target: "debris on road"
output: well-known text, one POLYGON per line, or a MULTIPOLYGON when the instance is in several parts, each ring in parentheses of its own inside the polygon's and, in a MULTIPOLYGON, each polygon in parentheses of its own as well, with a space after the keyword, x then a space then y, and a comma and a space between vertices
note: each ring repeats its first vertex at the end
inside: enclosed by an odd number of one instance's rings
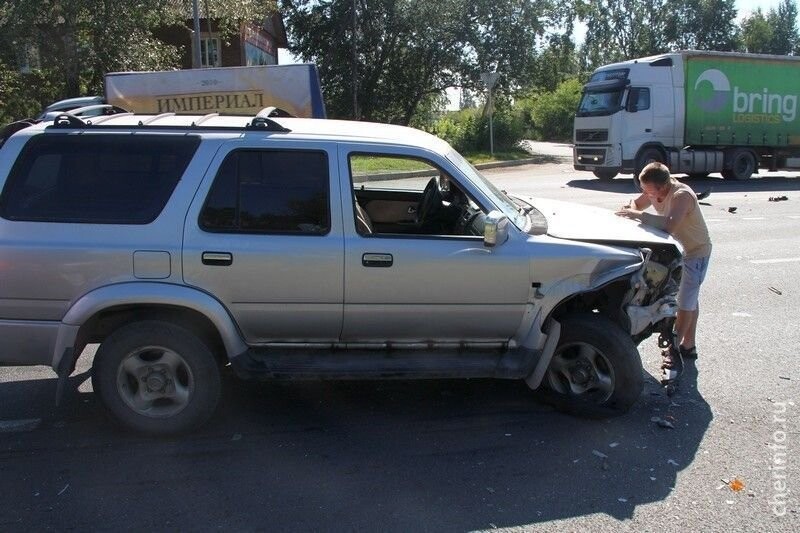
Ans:
POLYGON ((41 418, 35 418, 33 419, 3 420, 0 420, 0 433, 12 433, 33 431, 38 428, 41 423, 41 418))
POLYGON ((737 207, 733 206, 734 207, 728 207, 728 212, 731 213, 735 213, 737 211, 737 207))
POLYGON ((791 380, 791 378, 787 376, 777 376, 781 379, 789 381, 791 380))
POLYGON ((675 461, 672 459, 670 459, 666 462, 669 464, 677 467, 679 464, 675 461))
POLYGON ((613 442, 609 444, 609 447, 614 448, 618 446, 620 444, 617 442, 613 442))
POLYGON ((68 483, 58 494, 59 497, 61 495, 69 488, 70 484, 68 483))
POLYGON ((698 200, 702 200, 706 198, 711 195, 712 189, 710 188, 706 190, 696 194, 696 196, 698 200))
POLYGON ((628 500, 625 498, 621 497, 617 499, 619 500, 618 501, 622 503, 627 503, 628 500))
POLYGON ((609 456, 597 450, 592 450, 592 454, 600 458, 606 459, 609 456))
POLYGON ((650 421, 658 425, 659 427, 671 429, 675 429, 675 427, 673 423, 668 420, 660 418, 661 417, 652 417, 650 421))
POLYGON ((231 441, 238 441, 242 439, 242 435, 238 433, 237 433, 232 436, 231 441))
POLYGON ((744 483, 740 480, 737 478, 735 478, 729 482, 728 485, 731 490, 735 492, 738 492, 742 491, 745 487, 744 483))
POLYGON ((784 195, 782 196, 769 197, 769 199, 768 201, 772 202, 787 201, 788 199, 788 197, 784 195))
POLYGON ((770 286, 769 289, 772 292, 778 295, 782 295, 782 291, 774 287, 770 286))

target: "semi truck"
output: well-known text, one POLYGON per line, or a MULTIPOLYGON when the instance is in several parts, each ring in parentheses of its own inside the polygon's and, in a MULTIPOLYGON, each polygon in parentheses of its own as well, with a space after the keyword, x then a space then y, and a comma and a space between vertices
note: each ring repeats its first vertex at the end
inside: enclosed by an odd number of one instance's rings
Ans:
POLYGON ((800 168, 800 119, 798 105, 800 90, 800 57, 704 51, 679 51, 607 65, 596 69, 584 87, 574 121, 573 142, 574 169, 593 172, 600 179, 609 180, 621 173, 637 175, 649 161, 666 163, 672 173, 700 177, 719 171, 725 179, 745 180, 762 168, 771 171, 800 168))

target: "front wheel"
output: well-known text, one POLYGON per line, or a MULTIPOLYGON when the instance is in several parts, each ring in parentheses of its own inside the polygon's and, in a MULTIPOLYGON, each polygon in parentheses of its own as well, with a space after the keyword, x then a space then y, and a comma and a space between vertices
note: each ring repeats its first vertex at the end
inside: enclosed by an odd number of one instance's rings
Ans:
POLYGON ((597 169, 593 171, 594 175, 601 180, 605 181, 609 181, 616 177, 619 172, 611 170, 605 169, 597 169))
POLYGON ((641 359, 633 341, 617 324, 603 316, 595 314, 580 314, 562 320, 562 334, 543 380, 539 393, 545 401, 552 404, 558 409, 575 415, 596 418, 608 417, 623 414, 638 400, 643 388, 641 359))
POLYGON ((215 410, 221 390, 219 369, 216 360, 206 344, 188 330, 169 323, 157 321, 143 321, 124 326, 110 335, 98 348, 92 371, 92 385, 107 410, 117 422, 130 429, 154 435, 174 434, 196 428, 208 419, 215 410))

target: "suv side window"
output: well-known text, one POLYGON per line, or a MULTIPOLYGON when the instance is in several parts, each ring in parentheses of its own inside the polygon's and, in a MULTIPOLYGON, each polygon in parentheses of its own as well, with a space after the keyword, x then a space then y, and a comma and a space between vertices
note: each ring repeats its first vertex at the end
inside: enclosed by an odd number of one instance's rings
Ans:
POLYGON ((251 150, 243 149, 231 152, 224 160, 212 185, 199 218, 200 228, 210 232, 279 233, 323 235, 330 231, 329 186, 328 154, 320 151, 286 150, 251 150))
POLYGON ((10 220, 110 224, 149 224, 160 214, 200 143, 198 137, 153 135, 79 135, 41 134, 28 141, 11 171, 0 198, 0 216, 10 220))

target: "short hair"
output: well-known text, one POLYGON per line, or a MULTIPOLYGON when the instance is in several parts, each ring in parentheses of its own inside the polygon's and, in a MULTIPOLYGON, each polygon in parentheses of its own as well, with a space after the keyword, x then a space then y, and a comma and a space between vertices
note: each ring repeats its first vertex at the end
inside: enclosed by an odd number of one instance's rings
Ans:
POLYGON ((642 183, 648 183, 661 187, 669 184, 672 180, 669 169, 666 165, 660 162, 653 161, 647 164, 642 170, 639 175, 639 181, 642 183))

